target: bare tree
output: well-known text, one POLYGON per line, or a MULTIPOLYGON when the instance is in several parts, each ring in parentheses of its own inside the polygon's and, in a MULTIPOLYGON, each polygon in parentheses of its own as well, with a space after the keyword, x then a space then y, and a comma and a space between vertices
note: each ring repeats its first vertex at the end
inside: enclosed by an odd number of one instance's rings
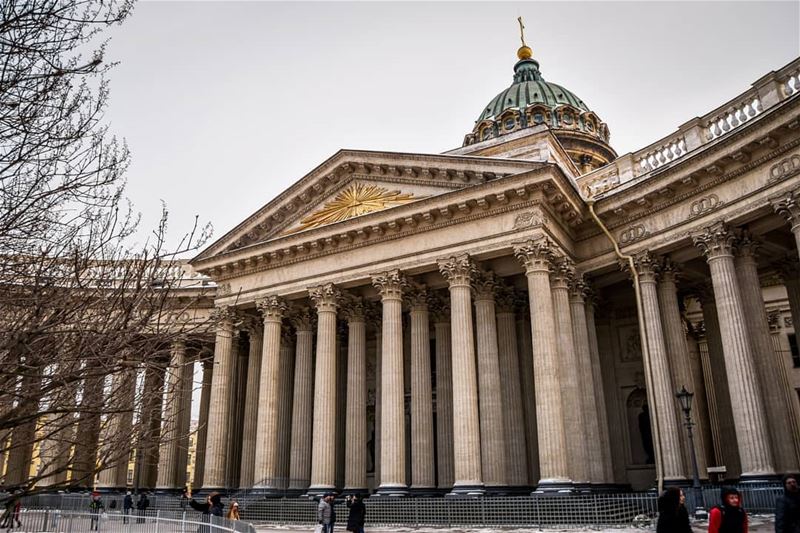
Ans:
POLYGON ((210 234, 210 226, 190 232, 174 251, 165 248, 167 212, 142 246, 130 246, 141 220, 124 198, 124 174, 130 158, 126 145, 111 135, 102 120, 108 97, 107 76, 113 65, 105 61, 103 31, 131 15, 131 1, 51 0, 18 0, 0 3, 0 337, 0 474, 7 460, 5 484, 25 492, 68 487, 91 487, 97 472, 127 461, 132 442, 157 450, 160 422, 156 406, 143 401, 154 394, 137 383, 137 375, 144 376, 145 384, 163 382, 164 372, 182 372, 169 366, 172 343, 206 324, 194 311, 206 292, 176 256, 200 245, 210 234), (37 474, 29 475, 31 456, 41 460, 37 474))

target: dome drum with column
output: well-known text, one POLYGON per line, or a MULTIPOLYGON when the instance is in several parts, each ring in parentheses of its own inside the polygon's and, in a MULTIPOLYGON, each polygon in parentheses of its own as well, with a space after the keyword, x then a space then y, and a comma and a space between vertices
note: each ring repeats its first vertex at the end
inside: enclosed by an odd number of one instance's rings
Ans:
POLYGON ((585 172, 604 166, 618 157, 609 144, 609 131, 607 125, 575 94, 561 86, 544 80, 539 70, 539 63, 531 58, 531 49, 524 45, 518 52, 519 61, 515 64, 513 84, 493 98, 480 115, 472 132, 465 136, 463 146, 489 141, 520 130, 543 125, 552 130, 577 165, 585 172))

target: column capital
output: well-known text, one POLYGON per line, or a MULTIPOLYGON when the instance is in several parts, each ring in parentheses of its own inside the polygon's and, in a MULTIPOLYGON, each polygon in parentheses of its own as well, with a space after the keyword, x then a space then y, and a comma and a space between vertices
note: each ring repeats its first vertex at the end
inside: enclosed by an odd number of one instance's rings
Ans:
POLYGON ((304 331, 308 332, 314 330, 314 315, 308 307, 294 308, 289 315, 289 320, 297 332, 304 331))
POLYGON ((253 316, 247 315, 242 318, 241 323, 241 328, 248 333, 251 337, 255 336, 259 336, 259 337, 263 335, 263 321, 253 316))
POLYGON ((551 272, 551 288, 558 289, 568 290, 575 277, 575 269, 574 262, 567 258, 562 258, 553 263, 553 268, 551 272))
MULTIPOLYGON (((633 255, 634 267, 639 277, 639 283, 655 283, 659 272, 660 263, 658 258, 648 250, 633 255)), ((627 262, 620 261, 621 268, 625 270, 629 268, 629 263, 627 262)))
POLYGON ((429 309, 434 323, 448 323, 450 320, 450 309, 449 298, 443 298, 438 295, 433 295, 429 304, 429 309))
POLYGON ((737 257, 752 261, 756 260, 759 247, 761 243, 746 229, 741 231, 740 235, 735 244, 735 248, 737 257))
POLYGON ((781 322, 781 312, 778 310, 772 310, 767 313, 767 319, 769 330, 774 333, 780 330, 781 322))
POLYGON ((569 285, 569 290, 570 302, 585 304, 587 299, 590 295, 590 289, 582 274, 576 274, 572 279, 569 285))
POLYGON ((405 304, 411 312, 418 311, 427 311, 432 303, 432 296, 428 289, 425 285, 416 283, 409 283, 409 290, 403 295, 405 304))
POLYGON ((342 309, 345 320, 349 323, 365 322, 366 311, 365 308, 365 304, 362 298, 349 294, 345 294, 342 303, 342 309))
POLYGON ((681 271, 679 266, 673 261, 669 257, 665 257, 659 267, 660 281, 664 283, 677 283, 681 271))
POLYGON ((308 288, 309 295, 318 312, 327 311, 332 312, 336 312, 340 304, 341 298, 341 291, 332 283, 327 283, 317 286, 308 288))
POLYGON ((709 262, 710 261, 719 258, 733 255, 733 249, 736 239, 736 235, 728 227, 724 222, 718 222, 705 228, 699 233, 692 235, 693 242, 700 250, 709 262))
POLYGON ((366 320, 368 324, 376 330, 378 336, 379 336, 382 328, 382 308, 380 302, 370 301, 364 303, 365 306, 366 320))
POLYGON ((769 199, 776 213, 782 216, 786 220, 793 230, 800 226, 800 189, 788 192, 780 196, 769 199))
POLYGON ((495 294, 495 301, 497 313, 509 313, 514 314, 518 296, 514 288, 504 283, 499 282, 495 294))
POLYGON ((473 290, 476 301, 483 300, 494 300, 496 291, 500 284, 499 280, 492 271, 477 270, 471 281, 472 290, 473 290))
POLYGON ((382 300, 389 300, 394 299, 401 300, 403 292, 408 286, 408 282, 406 278, 398 268, 372 275, 372 284, 378 291, 382 300))
POLYGON ((545 237, 535 240, 528 240, 522 243, 518 243, 514 245, 514 256, 522 263, 526 270, 526 273, 539 272, 549 272, 555 255, 555 246, 549 238, 545 237))
POLYGON ((462 254, 460 255, 438 260, 439 271, 448 283, 450 287, 459 286, 470 286, 472 277, 476 275, 477 269, 473 262, 468 254, 462 254))
POLYGON ((232 306, 223 305, 225 306, 217 306, 211 311, 210 318, 215 324, 218 331, 227 331, 231 333, 233 331, 237 317, 235 310, 232 306))
POLYGON ((274 295, 272 295, 256 301, 256 306, 262 315, 264 322, 281 322, 288 308, 288 307, 284 299, 274 295))

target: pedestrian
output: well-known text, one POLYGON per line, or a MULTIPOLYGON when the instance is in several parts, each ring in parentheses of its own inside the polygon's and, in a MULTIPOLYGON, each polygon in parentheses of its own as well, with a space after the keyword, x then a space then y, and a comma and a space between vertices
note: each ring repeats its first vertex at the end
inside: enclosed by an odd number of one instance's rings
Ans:
POLYGON ((106 509, 101 499, 100 493, 96 491, 91 493, 91 501, 89 505, 90 517, 90 530, 99 530, 99 525, 101 514, 106 509))
POLYGON ((234 501, 230 505, 228 512, 225 517, 226 519, 231 520, 240 520, 239 508, 239 504, 234 501))
POLYGON ((775 533, 800 533, 800 487, 798 487, 798 476, 794 474, 786 474, 783 478, 783 487, 784 491, 783 495, 777 498, 775 512, 775 533))
POLYGON ((692 533, 688 512, 685 506, 685 495, 681 489, 677 487, 667 487, 658 500, 658 512, 657 533, 692 533))
POLYGON ((741 495, 735 488, 721 488, 721 505, 715 506, 710 510, 709 519, 708 533, 748 533, 748 517, 746 512, 742 506, 741 495))
POLYGON ((366 508, 361 495, 359 494, 347 498, 347 506, 349 510, 346 530, 356 533, 364 533, 364 529, 366 513, 366 508))
POLYGON ((127 491, 123 501, 123 524, 128 524, 129 516, 133 507, 133 499, 130 491, 127 491))
POLYGON ((333 533, 336 515, 333 504, 334 500, 334 493, 327 493, 322 497, 318 506, 317 513, 318 524, 322 526, 321 531, 324 533, 333 533))
MULTIPOLYGON (((193 509, 202 513, 202 521, 206 523, 211 523, 213 519, 210 517, 215 516, 222 518, 223 514, 223 507, 221 501, 221 496, 218 492, 213 492, 206 497, 206 502, 200 503, 192 499, 189 500, 189 504, 193 509)), ((204 533, 210 531, 210 527, 202 524, 198 529, 198 533, 204 533)))
POLYGON ((180 507, 183 512, 185 512, 191 495, 190 490, 186 487, 185 486, 180 499, 180 507))
POLYGON ((18 492, 14 491, 6 501, 4 511, 2 516, 2 520, 0 520, 0 528, 8 528, 9 530, 13 529, 15 522, 17 527, 21 528, 22 526, 20 519, 21 501, 18 492))
POLYGON ((136 504, 137 512, 137 523, 144 523, 147 509, 150 503, 146 493, 142 492, 136 504))

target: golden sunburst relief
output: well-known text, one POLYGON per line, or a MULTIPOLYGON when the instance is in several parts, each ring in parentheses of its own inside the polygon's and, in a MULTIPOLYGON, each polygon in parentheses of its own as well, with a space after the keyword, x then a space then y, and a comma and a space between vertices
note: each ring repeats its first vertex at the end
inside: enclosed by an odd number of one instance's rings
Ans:
POLYGON ((413 193, 402 193, 397 190, 390 190, 374 185, 355 183, 335 195, 334 199, 324 204, 322 208, 306 217, 300 221, 300 226, 284 233, 293 233, 345 220, 372 212, 409 203, 425 197, 415 197, 413 193))

